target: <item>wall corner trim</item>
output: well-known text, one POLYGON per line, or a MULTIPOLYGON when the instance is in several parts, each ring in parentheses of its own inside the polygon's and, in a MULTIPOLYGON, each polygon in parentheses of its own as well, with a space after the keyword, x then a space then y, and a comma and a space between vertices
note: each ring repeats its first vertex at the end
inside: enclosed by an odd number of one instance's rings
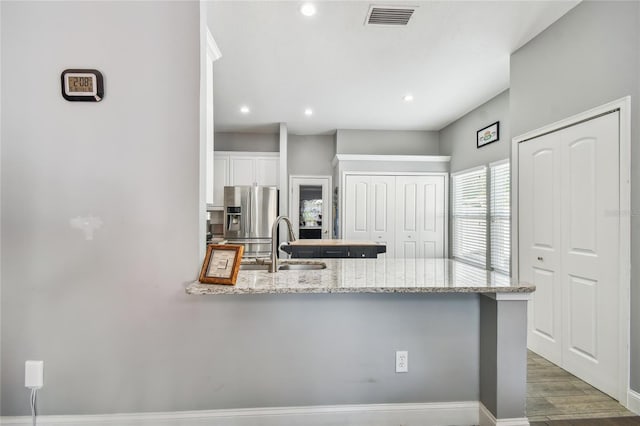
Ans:
MULTIPOLYGON (((309 426, 320 426, 328 424, 338 424, 346 426, 360 426, 370 424, 419 424, 423 426, 435 426, 445 424, 478 424, 479 401, 462 401, 460 402, 346 405, 232 409, 152 413, 109 414, 99 415, 40 416, 37 421, 39 426, 70 425, 133 426, 149 426, 161 424, 167 426, 194 426, 201 425, 206 421, 217 426, 262 426, 266 425, 295 426, 303 424, 309 426)), ((0 417, 0 425, 8 426, 31 425, 31 416, 18 417, 0 417)), ((515 426, 517 423, 496 423, 502 426, 515 426)))
POLYGON ((627 396, 627 407, 628 409, 636 414, 640 415, 640 393, 637 392, 631 389, 628 389, 627 396))
POLYGON ((496 419, 493 415, 484 405, 485 404, 480 403, 479 408, 479 426, 529 426, 530 424, 527 418, 518 418, 500 419, 496 419))

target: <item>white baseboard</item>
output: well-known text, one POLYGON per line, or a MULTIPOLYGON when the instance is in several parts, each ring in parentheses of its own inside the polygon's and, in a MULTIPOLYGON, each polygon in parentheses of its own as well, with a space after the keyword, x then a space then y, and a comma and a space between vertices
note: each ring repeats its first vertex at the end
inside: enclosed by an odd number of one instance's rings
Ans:
POLYGON ((634 391, 630 389, 629 389, 627 393, 627 407, 628 409, 636 414, 640 415, 640 393, 634 391))
POLYGON ((479 426, 529 426, 530 424, 527 418, 518 418, 500 419, 496 419, 492 413, 484 406, 481 402, 479 405, 479 426))
MULTIPOLYGON (((377 404, 270 408, 258 408, 227 410, 186 411, 178 412, 61 416, 38 416, 37 426, 81 425, 122 426, 202 426, 208 425, 225 426, 326 426, 330 425, 353 426, 383 426, 409 424, 418 424, 423 426, 460 425, 478 425, 479 405, 477 401, 410 404, 377 404)), ((7 426, 31 425, 31 416, 0 417, 0 424, 7 426)), ((492 423, 502 426, 511 426, 511 423, 492 423)))

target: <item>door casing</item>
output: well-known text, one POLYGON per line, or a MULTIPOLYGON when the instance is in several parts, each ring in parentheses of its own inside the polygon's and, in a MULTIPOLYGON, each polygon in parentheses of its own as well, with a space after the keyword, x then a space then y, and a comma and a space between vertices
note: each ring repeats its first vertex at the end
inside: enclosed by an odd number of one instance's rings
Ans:
MULTIPOLYGON (((519 144, 528 140, 578 124, 609 112, 618 110, 620 114, 619 129, 619 165, 619 182, 620 194, 619 201, 620 221, 619 250, 620 258, 618 263, 620 284, 619 340, 619 370, 617 398, 622 405, 629 408, 629 396, 631 391, 629 386, 630 362, 630 276, 631 262, 630 258, 631 202, 630 174, 631 166, 630 142, 631 138, 630 115, 631 98, 627 96, 553 123, 512 138, 511 175, 511 188, 518 188, 519 152, 519 144)), ((519 239, 518 234, 519 215, 518 208, 518 191, 512 191, 511 196, 512 225, 511 266, 513 280, 519 281, 520 277, 519 271, 518 250, 519 239)))

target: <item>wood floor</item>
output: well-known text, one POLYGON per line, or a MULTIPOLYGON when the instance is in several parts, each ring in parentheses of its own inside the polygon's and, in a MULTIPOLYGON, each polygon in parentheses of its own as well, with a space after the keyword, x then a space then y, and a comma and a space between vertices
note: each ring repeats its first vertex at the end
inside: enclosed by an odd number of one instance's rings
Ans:
POLYGON ((640 418, 627 410, 616 401, 593 387, 529 350, 528 357, 527 394, 527 415, 532 426, 615 426, 640 425, 640 418))

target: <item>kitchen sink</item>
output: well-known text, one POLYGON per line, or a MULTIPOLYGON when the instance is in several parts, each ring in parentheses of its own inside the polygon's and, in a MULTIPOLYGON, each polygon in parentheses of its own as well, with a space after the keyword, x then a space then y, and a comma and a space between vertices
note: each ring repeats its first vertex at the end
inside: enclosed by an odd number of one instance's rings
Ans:
MULTIPOLYGON (((278 271, 291 271, 314 270, 319 270, 326 269, 326 264, 322 262, 300 262, 291 261, 284 263, 280 263, 278 271)), ((253 271, 268 271, 270 265, 263 263, 244 263, 240 265, 240 270, 253 271)))
POLYGON ((319 270, 327 268, 325 263, 287 263, 280 265, 279 270, 283 271, 290 270, 319 270))
POLYGON ((247 270, 251 271, 256 270, 262 270, 267 271, 270 265, 266 264, 253 264, 249 263, 251 264, 241 264, 240 266, 240 270, 247 270))

